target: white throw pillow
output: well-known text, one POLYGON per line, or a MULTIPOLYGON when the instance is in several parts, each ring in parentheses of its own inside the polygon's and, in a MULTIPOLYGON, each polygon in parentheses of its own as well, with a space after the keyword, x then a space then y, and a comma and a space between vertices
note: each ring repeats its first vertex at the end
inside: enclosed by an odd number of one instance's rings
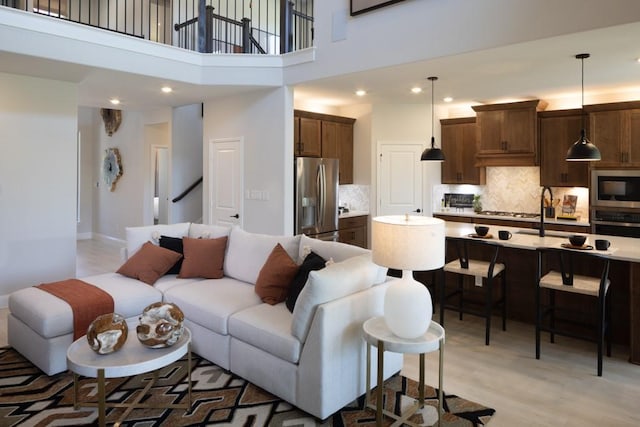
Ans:
POLYGON ((292 326, 292 334, 302 342, 305 342, 310 327, 318 305, 332 301, 363 290, 370 288, 376 278, 378 267, 371 260, 371 254, 358 255, 341 262, 334 263, 320 270, 310 272, 308 280, 297 299, 293 313, 292 326))
POLYGON ((229 236, 231 229, 230 227, 217 225, 210 225, 195 223, 191 223, 189 228, 188 237, 195 238, 199 238, 212 239, 227 236, 229 236))
POLYGON ((247 232, 236 226, 232 228, 227 245, 227 250, 224 262, 224 272, 226 276, 249 283, 255 284, 260 271, 277 243, 280 243, 288 254, 293 259, 297 259, 299 247, 300 236, 280 236, 252 233, 247 232))
POLYGON ((160 236, 164 235, 164 236, 180 238, 185 236, 188 234, 190 222, 189 223, 163 224, 149 226, 133 227, 125 227, 126 237, 127 258, 129 258, 142 247, 142 245, 148 241, 150 241, 157 246, 159 243, 160 236))

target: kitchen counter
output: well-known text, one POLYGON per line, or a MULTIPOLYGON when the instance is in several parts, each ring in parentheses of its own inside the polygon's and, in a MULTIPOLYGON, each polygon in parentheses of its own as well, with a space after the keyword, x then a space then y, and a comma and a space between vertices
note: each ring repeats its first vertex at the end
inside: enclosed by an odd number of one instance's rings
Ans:
MULTIPOLYGON (((525 228, 498 226, 491 226, 489 232, 494 238, 482 240, 508 247, 529 250, 546 247, 559 247, 563 243, 567 243, 569 235, 576 233, 557 231, 545 231, 545 237, 540 237, 537 230, 525 228), (512 238, 508 240, 498 240, 498 230, 509 230, 512 234, 512 238)), ((604 251, 592 250, 591 252, 608 257, 613 260, 640 263, 640 241, 636 238, 579 233, 588 237, 585 244, 595 246, 595 239, 608 239, 611 243, 610 249, 604 251)), ((446 222, 446 237, 464 237, 475 233, 474 224, 470 223, 446 222)))
MULTIPOLYGON (((433 212, 433 215, 464 217, 493 220, 517 221, 522 222, 526 222, 536 224, 540 222, 539 218, 526 218, 509 216, 493 215, 487 215, 477 214, 471 210, 456 210, 456 208, 449 208, 448 212, 443 210, 433 212)), ((587 227, 591 225, 588 221, 578 220, 565 220, 553 218, 545 218, 544 223, 547 224, 554 224, 572 226, 580 226, 587 227)))
MULTIPOLYGON (((568 243, 568 235, 577 233, 547 230, 544 237, 539 237, 537 229, 491 225, 489 232, 493 237, 489 239, 482 239, 471 237, 475 232, 474 223, 445 221, 446 238, 467 238, 501 246, 500 258, 507 266, 507 298, 509 302, 509 318, 529 323, 535 323, 535 315, 531 307, 535 297, 537 259, 536 248, 559 247, 564 243, 568 243), (499 240, 498 230, 509 230, 513 236, 508 240, 499 240)), ((630 362, 640 365, 640 239, 635 238, 583 233, 579 233, 587 236, 586 245, 595 246, 595 239, 607 239, 612 243, 607 251, 591 250, 575 250, 586 254, 606 257, 612 260, 610 271, 612 308, 611 307, 614 342, 629 344, 630 362)), ((483 257, 482 248, 478 245, 470 248, 475 256, 483 257)), ((447 246, 447 261, 456 257, 453 247, 447 246)), ((587 260, 582 260, 581 268, 588 268, 587 260)))
POLYGON ((339 214, 339 219, 349 218, 354 217, 361 216, 365 216, 369 215, 369 211, 361 211, 351 210, 348 212, 339 214))

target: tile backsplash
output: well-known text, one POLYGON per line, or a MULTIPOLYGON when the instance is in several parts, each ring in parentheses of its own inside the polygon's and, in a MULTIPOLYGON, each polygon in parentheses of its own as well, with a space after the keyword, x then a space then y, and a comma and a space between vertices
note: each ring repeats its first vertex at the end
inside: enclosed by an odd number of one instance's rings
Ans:
MULTIPOLYGON (((540 200, 542 188, 539 183, 539 167, 486 167, 486 185, 482 186, 468 185, 449 185, 445 184, 435 185, 433 189, 434 210, 441 211, 441 201, 445 193, 467 193, 480 194, 483 208, 487 210, 538 213, 540 208, 540 200)), ((565 194, 578 195, 576 213, 583 219, 588 219, 588 204, 589 192, 587 188, 579 187, 570 188, 560 187, 552 188, 554 199, 560 199, 560 204, 565 194)))
POLYGON ((366 185, 354 185, 351 184, 347 185, 339 185, 339 206, 344 206, 353 211, 360 211, 369 212, 370 206, 370 186, 366 185))

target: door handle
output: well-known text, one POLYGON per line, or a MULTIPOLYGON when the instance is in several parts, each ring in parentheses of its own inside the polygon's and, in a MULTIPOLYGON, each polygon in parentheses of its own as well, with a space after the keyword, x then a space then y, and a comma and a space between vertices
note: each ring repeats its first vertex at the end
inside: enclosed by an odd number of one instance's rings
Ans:
POLYGON ((239 214, 235 213, 237 214, 229 216, 237 219, 239 219, 239 214))
POLYGON ((415 210, 412 212, 421 213, 421 209, 419 208, 415 210))

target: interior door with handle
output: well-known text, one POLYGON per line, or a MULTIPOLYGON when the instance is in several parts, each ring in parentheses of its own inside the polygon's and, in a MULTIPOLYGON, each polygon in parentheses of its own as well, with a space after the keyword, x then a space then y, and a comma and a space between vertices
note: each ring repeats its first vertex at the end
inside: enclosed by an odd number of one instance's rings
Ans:
POLYGON ((242 227, 243 223, 242 213, 243 209, 243 174, 242 169, 243 159, 242 141, 239 137, 235 139, 226 139, 209 141, 208 160, 208 192, 207 190, 209 210, 207 217, 208 223, 229 226, 238 225, 242 227))

